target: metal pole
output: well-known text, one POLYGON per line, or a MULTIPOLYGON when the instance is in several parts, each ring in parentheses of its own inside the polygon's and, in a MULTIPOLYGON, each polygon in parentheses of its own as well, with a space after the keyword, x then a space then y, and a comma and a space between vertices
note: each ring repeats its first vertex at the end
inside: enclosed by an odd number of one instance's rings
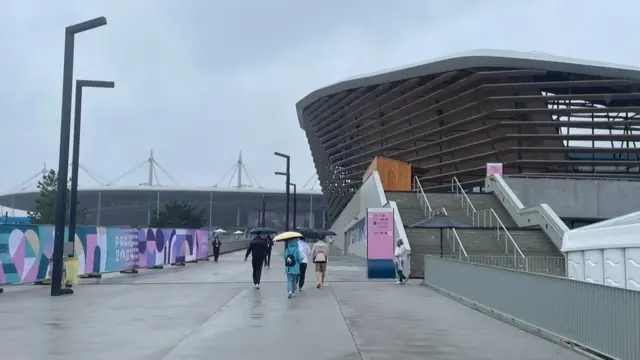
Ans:
POLYGON ((286 225, 285 230, 288 231, 290 230, 290 225, 289 221, 290 217, 290 185, 289 187, 290 181, 290 157, 287 157, 286 160, 286 225))
POLYGON ((81 126, 82 100, 83 87, 108 88, 112 88, 116 85, 112 82, 85 80, 76 80, 75 112, 74 113, 74 132, 72 154, 72 166, 70 199, 68 242, 73 243, 75 240, 76 227, 77 223, 78 185, 79 161, 81 126))
POLYGON ((98 194, 98 202, 97 219, 97 227, 100 227, 101 221, 101 201, 102 203, 101 195, 101 191, 99 191, 98 194))
POLYGON ((210 192, 209 201, 209 233, 211 233, 212 229, 212 210, 213 198, 213 194, 214 193, 210 192))
POLYGON ((314 225, 315 220, 313 214, 313 196, 314 195, 310 194, 310 202, 309 221, 309 228, 314 228, 315 223, 314 225))
POLYGON ((297 188, 296 184, 292 183, 289 185, 293 186, 293 191, 294 189, 293 196, 293 218, 292 220, 293 224, 293 228, 294 230, 297 229, 297 188))
POLYGON ((70 134, 70 127, 73 68, 74 46, 74 34, 67 31, 65 35, 65 48, 64 52, 62 108, 60 138, 58 176, 56 199, 54 244, 54 248, 52 258, 52 265, 51 296, 61 296, 62 284, 63 260, 64 242, 64 233, 66 222, 66 202, 67 182, 70 134))
POLYGON ((266 199, 264 194, 263 192, 262 197, 261 222, 261 226, 264 227, 266 226, 266 199))
POLYGON ((52 257, 51 296, 60 296, 62 292, 63 260, 64 244, 64 235, 66 220, 66 203, 70 137, 73 76, 74 46, 75 34, 101 26, 106 25, 106 18, 100 17, 88 21, 70 26, 65 29, 65 39, 64 54, 61 119, 60 141, 59 150, 58 179, 56 198, 55 225, 54 238, 54 247, 52 257))
POLYGON ((74 121, 73 132, 74 130, 72 153, 72 157, 71 186, 69 204, 69 221, 68 242, 74 243, 75 239, 77 216, 77 194, 78 182, 80 138, 82 95, 82 87, 77 80, 76 83, 74 121))
POLYGON ((285 186, 286 196, 285 200, 286 204, 285 230, 286 231, 290 230, 290 188, 290 156, 288 155, 277 152, 273 155, 287 159, 286 160, 286 173, 276 172, 276 175, 284 175, 286 178, 285 186))
POLYGON ((156 213, 156 217, 158 217, 160 212, 160 193, 161 192, 157 191, 157 196, 156 213))

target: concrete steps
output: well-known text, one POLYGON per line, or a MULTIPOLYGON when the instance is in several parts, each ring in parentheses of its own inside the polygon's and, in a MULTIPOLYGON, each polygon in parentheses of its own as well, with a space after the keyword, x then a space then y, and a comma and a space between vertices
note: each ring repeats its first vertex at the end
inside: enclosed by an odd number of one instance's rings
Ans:
MULTIPOLYGON (((504 241, 500 242, 497 238, 495 229, 456 229, 459 237, 466 251, 469 256, 475 255, 480 256, 507 256, 504 245, 504 241)), ((511 250, 514 248, 509 243, 509 249, 511 250)))
MULTIPOLYGON (((564 276, 565 272, 564 258, 554 245, 540 229, 517 229, 515 223, 499 201, 493 194, 467 194, 471 202, 478 211, 493 209, 506 227, 527 260, 526 264, 520 256, 514 257, 514 248, 511 241, 507 240, 502 229, 500 239, 496 235, 495 220, 491 229, 484 228, 456 229, 470 261, 489 265, 541 273, 558 276, 564 276)), ((417 229, 408 227, 417 222, 427 218, 415 192, 386 192, 387 201, 396 201, 412 249, 411 264, 411 277, 422 278, 424 273, 424 255, 440 256, 440 229, 417 229)), ((430 193, 426 196, 433 210, 438 211, 445 207, 448 216, 472 225, 473 220, 460 205, 460 200, 450 193, 430 193)), ((451 243, 452 239, 447 239, 445 229, 443 235, 443 257, 455 257, 451 243)))
POLYGON ((405 226, 410 226, 418 222, 427 218, 424 209, 422 208, 415 192, 386 192, 385 195, 388 201, 395 201, 398 207, 402 221, 405 226))
POLYGON ((462 208, 460 204, 460 200, 455 198, 454 194, 448 193, 427 193, 426 195, 429 202, 433 210, 437 212, 444 208, 445 208, 448 216, 455 219, 471 225, 473 224, 473 220, 471 216, 467 214, 465 208, 462 208))
MULTIPOLYGON (((476 211, 480 212, 489 209, 493 209, 499 219, 503 222, 504 226, 508 228, 517 226, 515 222, 494 194, 484 193, 468 193, 467 195, 470 201, 473 205, 476 211)), ((482 220, 481 221, 481 225, 483 225, 482 220)))
MULTIPOLYGON (((410 277, 417 278, 422 278, 424 275, 424 256, 427 255, 440 256, 440 229, 429 229, 405 228, 406 233, 412 248, 411 261, 411 272, 410 277)), ((443 255, 450 257, 453 253, 451 244, 446 238, 446 230, 444 230, 442 242, 443 250, 443 255)))

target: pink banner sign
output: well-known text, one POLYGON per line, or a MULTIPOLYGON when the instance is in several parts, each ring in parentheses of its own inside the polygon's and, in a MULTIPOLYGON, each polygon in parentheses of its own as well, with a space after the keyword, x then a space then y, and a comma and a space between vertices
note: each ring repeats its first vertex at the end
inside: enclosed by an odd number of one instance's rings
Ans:
POLYGON ((487 163, 486 168, 486 176, 488 177, 493 174, 499 175, 503 176, 503 164, 501 163, 487 163))
POLYGON ((367 213, 367 259, 393 259, 394 249, 394 216, 392 208, 368 208, 367 213))

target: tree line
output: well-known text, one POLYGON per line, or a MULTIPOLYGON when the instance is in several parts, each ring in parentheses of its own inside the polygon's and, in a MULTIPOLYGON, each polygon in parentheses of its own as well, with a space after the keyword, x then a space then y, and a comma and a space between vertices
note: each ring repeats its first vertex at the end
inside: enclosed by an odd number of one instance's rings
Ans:
MULTIPOLYGON (((163 205, 163 209, 153 216, 149 227, 160 228, 202 228, 205 224, 205 210, 197 207, 187 202, 177 201, 171 201, 163 205)), ((27 213, 32 224, 55 224, 56 200, 57 188, 59 179, 56 171, 52 169, 45 173, 38 182, 37 187, 39 194, 35 204, 35 210, 27 213)), ((87 224, 88 209, 82 205, 80 201, 75 204, 70 204, 70 179, 67 183, 67 206, 65 223, 69 223, 69 215, 71 206, 76 206, 76 222, 78 226, 96 224, 87 224)))

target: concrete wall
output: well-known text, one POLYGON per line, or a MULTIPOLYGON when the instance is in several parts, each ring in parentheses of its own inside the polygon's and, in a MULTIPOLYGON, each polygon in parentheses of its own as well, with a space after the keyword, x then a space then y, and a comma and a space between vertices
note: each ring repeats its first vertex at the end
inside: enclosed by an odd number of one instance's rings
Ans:
POLYGON ((361 187, 355 194, 334 223, 331 228, 337 235, 334 239, 334 246, 342 250, 347 254, 352 254, 366 258, 366 243, 353 249, 349 248, 348 240, 345 236, 346 230, 352 226, 360 219, 366 215, 366 209, 369 208, 383 207, 387 202, 378 173, 375 170, 365 181, 361 187))
POLYGON ((504 179, 512 190, 518 197, 525 207, 532 207, 544 203, 548 204, 560 218, 582 218, 607 219, 635 212, 640 210, 640 181, 611 180, 572 179, 536 178, 514 177, 505 176, 504 179))
POLYGON ((335 232, 337 235, 333 237, 334 241, 333 246, 338 249, 344 252, 348 247, 347 240, 344 233, 345 229, 350 224, 360 215, 360 189, 354 195, 351 200, 343 210, 331 227, 330 230, 335 232))

